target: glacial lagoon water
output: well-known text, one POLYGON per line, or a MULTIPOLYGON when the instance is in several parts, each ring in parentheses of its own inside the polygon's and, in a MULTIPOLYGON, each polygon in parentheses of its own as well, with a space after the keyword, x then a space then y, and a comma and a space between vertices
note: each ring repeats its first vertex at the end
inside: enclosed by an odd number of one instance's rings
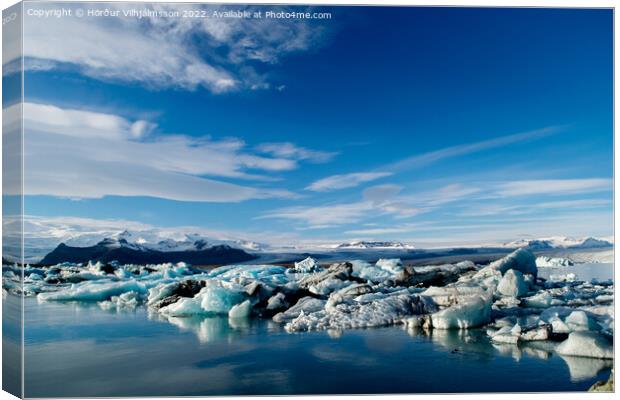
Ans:
MULTIPOLYGON (((271 321, 258 320, 236 321, 225 318, 172 318, 163 320, 142 307, 132 311, 102 310, 97 304, 71 303, 39 303, 34 297, 25 300, 26 327, 25 384, 27 397, 193 395, 366 393, 410 393, 583 391, 596 381, 608 378, 613 361, 557 356, 547 345, 535 342, 526 346, 491 344, 484 330, 456 331, 407 331, 402 326, 337 332, 288 333, 271 321)), ((588 267, 597 279, 606 279, 613 269, 610 264, 588 267)), ((4 302, 18 301, 11 294, 4 302)), ((577 270, 578 265, 561 271, 577 270)))

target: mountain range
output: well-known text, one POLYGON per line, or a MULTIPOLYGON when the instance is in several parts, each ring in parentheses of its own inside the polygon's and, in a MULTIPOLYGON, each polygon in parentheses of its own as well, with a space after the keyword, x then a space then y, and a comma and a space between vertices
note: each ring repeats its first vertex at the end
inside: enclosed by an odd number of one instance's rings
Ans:
MULTIPOLYGON (((299 254, 307 252, 317 255, 355 252, 361 253, 389 252, 391 256, 399 256, 399 252, 419 251, 412 244, 398 241, 370 240, 359 240, 343 242, 328 242, 308 244, 300 243, 292 245, 285 243, 279 245, 232 238, 217 239, 188 230, 160 229, 155 228, 135 230, 69 232, 41 231, 47 235, 40 235, 35 231, 25 234, 25 262, 51 264, 67 261, 76 262, 84 262, 94 260, 109 262, 115 260, 122 263, 152 263, 184 261, 193 264, 220 264, 242 262, 258 258, 268 260, 279 254, 299 254)), ((613 247, 613 242, 595 237, 575 238, 557 236, 547 238, 525 239, 499 244, 485 244, 464 246, 473 249, 510 249, 525 247, 535 250, 566 249, 593 249, 613 247)), ((7 260, 17 260, 19 257, 9 257, 14 246, 14 253, 19 254, 19 241, 5 240, 3 252, 7 260)))
POLYGON ((184 242, 177 245, 172 242, 160 243, 157 249, 137 243, 128 242, 125 238, 107 238, 92 246, 82 247, 67 246, 63 242, 41 260, 40 264, 51 265, 63 262, 84 263, 92 261, 110 262, 114 261, 124 264, 154 264, 170 262, 185 262, 195 265, 218 265, 244 262, 257 258, 241 249, 222 244, 210 245, 205 240, 198 240, 190 244, 184 242))
POLYGON ((533 250, 556 249, 587 249, 613 247, 613 243, 607 240, 591 237, 580 238, 560 237, 550 237, 550 238, 526 240, 525 239, 509 242, 504 244, 503 247, 512 248, 519 248, 526 247, 533 250))

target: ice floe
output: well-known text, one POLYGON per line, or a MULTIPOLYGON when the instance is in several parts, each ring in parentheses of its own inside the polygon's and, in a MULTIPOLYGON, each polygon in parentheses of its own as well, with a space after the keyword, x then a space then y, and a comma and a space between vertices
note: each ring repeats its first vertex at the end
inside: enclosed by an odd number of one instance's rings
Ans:
POLYGON ((345 330, 402 324, 406 329, 431 331, 438 335, 443 331, 485 328, 482 333, 498 350, 516 352, 508 346, 528 346, 529 352, 556 351, 566 357, 610 358, 612 354, 614 284, 610 281, 580 281, 576 279, 544 279, 538 276, 539 260, 527 249, 520 249, 484 266, 467 261, 452 264, 412 266, 398 259, 380 259, 373 263, 362 261, 342 262, 323 267, 310 257, 296 262, 292 268, 274 265, 229 265, 207 271, 193 268, 187 264, 127 265, 93 263, 83 264, 64 263, 49 267, 23 269, 24 281, 20 280, 21 270, 15 266, 3 265, 3 292, 38 296, 38 301, 63 301, 96 302, 104 309, 129 310, 144 305, 150 313, 183 327, 193 318, 219 315, 228 317, 230 324, 242 326, 248 318, 266 318, 290 332, 325 330, 333 333, 345 330), (551 343, 543 350, 531 346, 540 343, 551 343))
POLYGON ((593 332, 573 332, 568 337, 568 339, 559 345, 556 350, 559 354, 567 356, 589 357, 593 358, 610 359, 614 358, 613 355, 613 348, 609 339, 601 334, 593 332))

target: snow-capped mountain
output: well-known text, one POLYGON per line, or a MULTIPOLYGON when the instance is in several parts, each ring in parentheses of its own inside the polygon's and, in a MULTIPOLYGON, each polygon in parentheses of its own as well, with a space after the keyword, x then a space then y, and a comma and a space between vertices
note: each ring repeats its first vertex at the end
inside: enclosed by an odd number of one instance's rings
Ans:
MULTIPOLYGON (((166 252, 167 251, 193 251, 200 250, 208 246, 207 240, 199 237, 195 237, 187 235, 179 241, 171 238, 166 238, 162 239, 152 232, 130 232, 126 230, 103 239, 99 244, 105 243, 109 247, 124 247, 142 250, 146 249, 166 252)), ((67 243, 71 246, 71 240, 67 243)))
POLYGON ((171 262, 185 262, 195 265, 221 265, 252 260, 257 257, 240 249, 221 244, 209 246, 204 241, 197 241, 191 246, 167 246, 173 243, 168 242, 161 246, 165 251, 154 249, 143 244, 126 241, 127 234, 120 238, 106 238, 93 246, 83 247, 74 247, 61 243, 39 262, 45 265, 52 265, 64 262, 83 263, 91 261, 110 262, 114 261, 124 264, 157 264, 171 262))
POLYGON ((400 242, 388 241, 352 241, 354 242, 345 243, 337 245, 336 248, 341 249, 414 249, 414 246, 400 242))
MULTIPOLYGON (((24 218, 24 248, 25 262, 36 263, 62 243, 70 247, 93 247, 106 239, 108 246, 122 246, 126 248, 143 249, 165 252, 180 251, 199 251, 212 246, 223 245, 250 252, 257 252, 265 250, 268 246, 251 240, 241 240, 231 235, 221 236, 214 231, 199 228, 187 227, 166 228, 125 221, 106 221, 87 220, 76 218, 54 218, 50 219, 35 217, 24 218)), ((3 257, 9 260, 20 259, 21 249, 21 220, 6 218, 3 222, 3 229, 5 233, 3 247, 3 257)))
POLYGON ((526 247, 533 250, 556 249, 585 249, 600 248, 613 247, 613 243, 603 239, 591 237, 580 238, 562 237, 552 237, 548 238, 528 240, 524 239, 506 243, 502 246, 509 248, 517 248, 526 247))
MULTIPOLYGON (((265 246, 255 242, 244 240, 219 240, 206 237, 196 233, 180 235, 174 235, 177 237, 167 237, 159 231, 144 231, 132 232, 125 230, 102 240, 107 242, 109 246, 122 246, 142 250, 150 250, 163 252, 180 251, 200 251, 210 247, 224 245, 233 248, 251 251, 261 251, 265 246)), ((71 244, 70 240, 67 244, 71 244)))

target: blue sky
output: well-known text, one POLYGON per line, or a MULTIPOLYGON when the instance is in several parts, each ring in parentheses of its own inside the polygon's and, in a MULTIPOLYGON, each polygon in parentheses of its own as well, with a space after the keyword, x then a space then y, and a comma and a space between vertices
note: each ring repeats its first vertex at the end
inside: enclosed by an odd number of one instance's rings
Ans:
POLYGON ((82 221, 115 219, 165 227, 196 226, 227 235, 263 240, 320 241, 359 239, 393 239, 424 243, 464 243, 556 235, 612 235, 612 11, 592 10, 335 7, 319 9, 332 12, 331 20, 216 20, 54 19, 26 18, 24 51, 26 56, 25 117, 27 155, 26 214, 43 217, 81 217, 82 221))

